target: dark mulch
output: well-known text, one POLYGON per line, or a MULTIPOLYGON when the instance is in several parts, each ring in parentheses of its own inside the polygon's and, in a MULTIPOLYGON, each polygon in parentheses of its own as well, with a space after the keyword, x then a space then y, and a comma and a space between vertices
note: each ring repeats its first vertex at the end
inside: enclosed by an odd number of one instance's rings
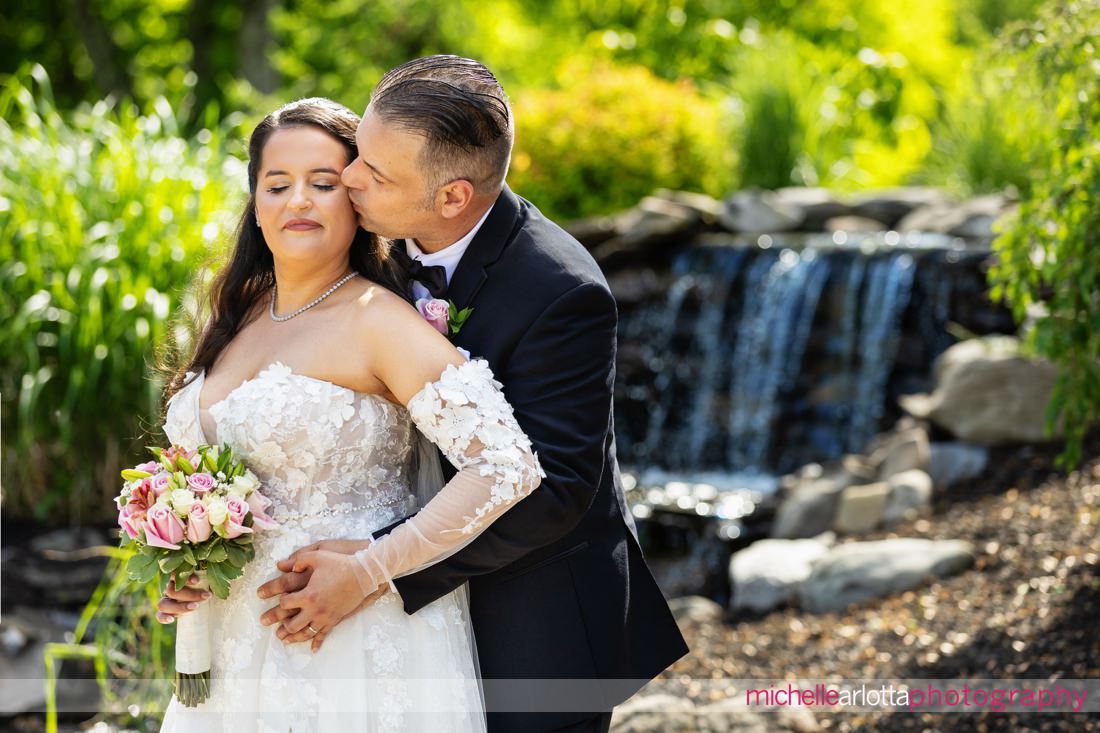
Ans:
MULTIPOLYGON (((1083 469, 1067 474, 1054 468, 1058 446, 995 449, 985 475, 953 487, 935 500, 933 516, 859 538, 915 537, 970 540, 976 547, 979 559, 971 570, 916 590, 835 613, 815 615, 791 607, 758 617, 731 617, 716 623, 685 622, 685 632, 693 653, 668 671, 664 678, 724 679, 889 679, 1020 678, 1043 679, 1100 677, 1100 435, 1088 440, 1083 469)), ((816 713, 825 730, 951 731, 1100 731, 1100 724, 1081 715, 954 714, 950 716, 909 713, 839 714, 816 713)), ((722 694, 710 684, 694 686, 697 705, 722 694)))

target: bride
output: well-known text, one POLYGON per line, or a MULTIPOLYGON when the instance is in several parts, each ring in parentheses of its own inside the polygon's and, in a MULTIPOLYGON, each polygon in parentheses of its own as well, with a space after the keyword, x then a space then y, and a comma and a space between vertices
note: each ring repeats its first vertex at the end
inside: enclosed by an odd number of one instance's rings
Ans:
MULTIPOLYGON (((251 194, 240 222, 235 250, 209 292, 213 314, 187 366, 171 379, 164 430, 173 444, 228 443, 260 478, 280 528, 256 535, 256 558, 233 585, 229 599, 194 600, 211 604, 211 698, 194 709, 171 699, 161 731, 481 731, 485 728, 471 628, 462 588, 412 615, 406 615, 396 594, 389 593, 338 625, 308 630, 326 635, 324 646, 285 643, 258 620, 265 609, 256 588, 280 574, 275 563, 307 544, 341 545, 366 597, 377 587, 454 553, 539 484, 542 471, 486 363, 467 360, 404 299, 405 286, 380 241, 360 228, 339 174, 356 156, 354 136, 359 119, 352 111, 325 99, 306 99, 279 108, 260 123, 250 138, 248 174, 251 194), (435 450, 420 445, 421 435, 433 441, 460 471, 443 487, 435 450), (383 539, 359 541, 412 512, 418 500, 423 509, 383 539)), ((184 589, 174 602, 162 601, 157 619, 168 620, 200 592, 184 589)))

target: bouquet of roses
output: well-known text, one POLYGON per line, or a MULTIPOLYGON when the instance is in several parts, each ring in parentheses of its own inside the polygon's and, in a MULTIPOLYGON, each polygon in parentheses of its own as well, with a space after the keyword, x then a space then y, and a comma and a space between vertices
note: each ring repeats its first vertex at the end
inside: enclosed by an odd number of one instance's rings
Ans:
MULTIPOLYGON (((201 580, 196 588, 207 589, 222 600, 228 598, 230 581, 242 575, 244 566, 255 557, 251 539, 256 529, 271 529, 278 526, 266 513, 272 502, 260 493, 258 478, 237 459, 228 445, 219 450, 205 444, 192 451, 175 445, 166 449, 150 448, 156 459, 122 471, 123 489, 117 500, 122 547, 137 547, 126 568, 131 579, 143 584, 159 578, 162 593, 173 573, 176 587, 183 588, 193 574, 201 580)), ((200 604, 195 611, 178 617, 176 643, 176 694, 181 703, 192 708, 208 697, 211 659, 207 604, 200 604)))

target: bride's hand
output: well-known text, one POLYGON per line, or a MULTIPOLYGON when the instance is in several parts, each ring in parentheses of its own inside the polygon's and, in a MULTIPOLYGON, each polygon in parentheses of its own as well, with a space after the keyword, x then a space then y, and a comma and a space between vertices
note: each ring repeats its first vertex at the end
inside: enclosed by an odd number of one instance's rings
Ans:
POLYGON ((278 638, 288 643, 311 640, 321 634, 326 634, 342 620, 365 606, 364 600, 374 601, 378 588, 363 589, 357 577, 359 562, 353 555, 324 550, 299 551, 290 572, 309 574, 309 582, 301 591, 282 594, 279 605, 283 612, 293 615, 285 620, 277 631, 278 638))
POLYGON ((192 587, 198 583, 199 579, 196 575, 191 575, 188 582, 188 586, 180 589, 175 589, 175 574, 173 573, 162 597, 156 605, 157 612, 154 617, 161 624, 172 624, 178 616, 185 614, 197 608, 198 604, 208 599, 211 595, 209 591, 202 591, 192 587))

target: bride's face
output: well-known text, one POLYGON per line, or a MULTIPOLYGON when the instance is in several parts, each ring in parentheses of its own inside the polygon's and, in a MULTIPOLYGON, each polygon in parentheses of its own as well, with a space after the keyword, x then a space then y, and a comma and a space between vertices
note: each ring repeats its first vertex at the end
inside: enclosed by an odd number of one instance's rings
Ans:
POLYGON ((308 126, 280 129, 271 134, 262 151, 255 196, 257 216, 266 241, 276 260, 303 260, 322 262, 346 257, 359 222, 339 176, 347 162, 347 150, 343 144, 319 128, 308 126))

